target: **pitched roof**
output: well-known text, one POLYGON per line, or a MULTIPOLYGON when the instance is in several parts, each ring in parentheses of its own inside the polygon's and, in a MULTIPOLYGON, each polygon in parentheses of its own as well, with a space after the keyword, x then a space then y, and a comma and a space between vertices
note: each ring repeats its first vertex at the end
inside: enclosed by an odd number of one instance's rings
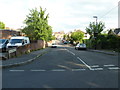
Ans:
POLYGON ((13 31, 20 32, 15 30, 4 29, 0 29, 0 31, 13 31))
POLYGON ((120 28, 118 28, 113 31, 117 34, 119 34, 120 32, 120 28))

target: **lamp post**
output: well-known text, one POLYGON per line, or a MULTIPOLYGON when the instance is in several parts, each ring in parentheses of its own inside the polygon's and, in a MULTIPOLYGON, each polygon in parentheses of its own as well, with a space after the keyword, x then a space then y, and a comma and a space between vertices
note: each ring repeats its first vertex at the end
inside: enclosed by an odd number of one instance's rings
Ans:
POLYGON ((87 46, 87 33, 85 33, 85 43, 87 46))
POLYGON ((97 16, 93 16, 93 18, 96 18, 96 23, 97 25, 97 21, 98 17, 97 16))
POLYGON ((96 31, 95 29, 94 33, 95 45, 95 51, 97 46, 96 40, 98 32, 97 29, 97 21, 98 17, 97 16, 93 16, 93 18, 96 18, 96 31))

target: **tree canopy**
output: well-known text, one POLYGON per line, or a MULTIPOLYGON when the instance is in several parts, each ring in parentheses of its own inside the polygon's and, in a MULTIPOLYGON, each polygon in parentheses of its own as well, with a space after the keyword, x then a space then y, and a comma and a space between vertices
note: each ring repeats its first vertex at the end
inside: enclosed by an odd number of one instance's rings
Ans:
POLYGON ((86 32, 92 37, 93 37, 95 33, 99 34, 104 30, 105 26, 106 25, 102 22, 98 22, 100 23, 95 24, 95 22, 90 22, 89 27, 86 27, 86 32))
POLYGON ((38 12, 37 8, 30 10, 29 16, 28 14, 25 21, 24 21, 26 25, 26 26, 22 31, 29 37, 30 37, 31 40, 43 40, 48 41, 52 39, 52 28, 49 24, 48 26, 48 22, 49 14, 46 14, 46 9, 44 10, 40 7, 38 12))
POLYGON ((4 23, 0 21, 0 29, 5 29, 5 24, 4 23))
POLYGON ((73 32, 71 35, 71 39, 74 41, 82 41, 83 37, 84 37, 84 33, 81 31, 75 31, 77 32, 73 32))

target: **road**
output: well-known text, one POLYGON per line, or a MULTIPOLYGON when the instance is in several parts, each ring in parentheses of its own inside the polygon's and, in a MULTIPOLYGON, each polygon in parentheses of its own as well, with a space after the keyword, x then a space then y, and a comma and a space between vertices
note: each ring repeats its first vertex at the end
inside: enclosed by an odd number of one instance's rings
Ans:
POLYGON ((2 86, 3 84, 3 88, 118 88, 118 56, 114 56, 100 53, 93 52, 82 50, 75 50, 74 47, 73 47, 66 45, 59 45, 59 47, 55 48, 49 48, 50 50, 49 52, 38 58, 33 62, 23 66, 16 67, 5 69, 3 69, 2 75, 3 81, 2 86))

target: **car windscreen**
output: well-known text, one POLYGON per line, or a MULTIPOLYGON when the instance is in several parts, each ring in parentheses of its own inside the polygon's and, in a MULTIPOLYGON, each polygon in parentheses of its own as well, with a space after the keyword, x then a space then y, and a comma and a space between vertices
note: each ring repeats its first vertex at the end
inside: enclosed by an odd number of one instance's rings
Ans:
POLYGON ((0 44, 2 44, 7 40, 4 39, 0 39, 0 44))
POLYGON ((87 46, 84 44, 80 44, 80 46, 87 46))
POLYGON ((77 44, 77 46, 85 46, 85 44, 77 44))
POLYGON ((11 38, 10 43, 22 43, 23 39, 12 39, 11 38))
POLYGON ((52 45, 56 45, 54 42, 52 45))

